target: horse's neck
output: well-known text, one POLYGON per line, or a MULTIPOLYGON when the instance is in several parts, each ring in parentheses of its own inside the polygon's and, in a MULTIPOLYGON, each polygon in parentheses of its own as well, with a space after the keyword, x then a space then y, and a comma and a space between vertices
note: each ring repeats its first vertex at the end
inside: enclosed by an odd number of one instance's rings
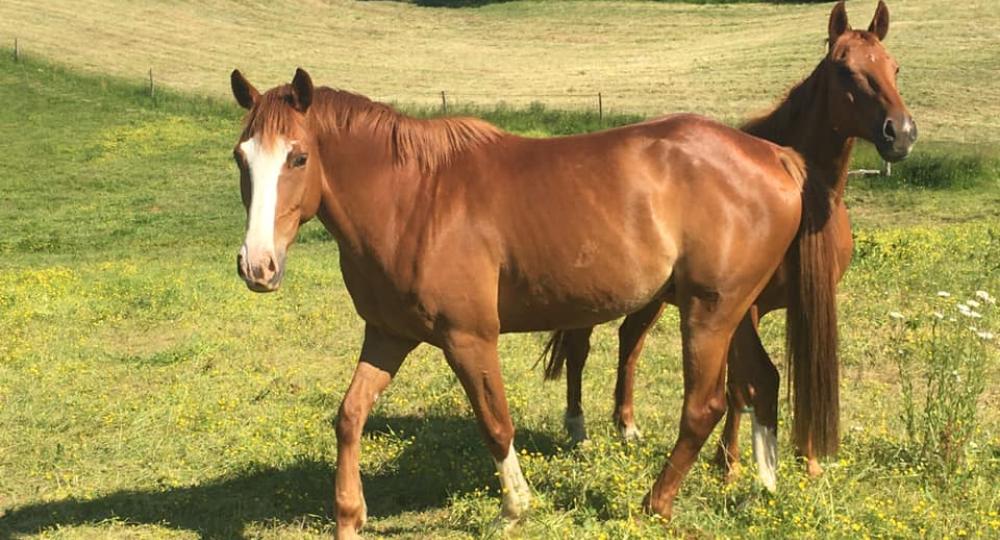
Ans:
POLYGON ((830 116, 829 95, 826 78, 828 72, 822 62, 810 76, 791 91, 786 99, 770 114, 745 125, 744 130, 751 134, 794 149, 804 157, 808 166, 807 182, 821 185, 839 200, 843 197, 846 187, 849 162, 854 139, 840 134, 830 116))
POLYGON ((343 148, 340 144, 332 144, 324 151, 325 165, 351 163, 346 167, 338 167, 338 176, 324 175, 319 218, 336 239, 345 254, 376 259, 389 266, 397 257, 406 255, 398 242, 407 236, 406 230, 411 227, 420 227, 418 209, 427 208, 426 200, 429 180, 415 164, 395 165, 387 145, 380 142, 343 148))

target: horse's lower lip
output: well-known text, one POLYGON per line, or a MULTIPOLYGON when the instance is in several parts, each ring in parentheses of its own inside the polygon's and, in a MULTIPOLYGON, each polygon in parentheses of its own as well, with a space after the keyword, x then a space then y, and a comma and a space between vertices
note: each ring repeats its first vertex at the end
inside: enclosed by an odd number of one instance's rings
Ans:
POLYGON ((261 283, 254 281, 245 280, 245 283, 248 289, 254 292, 261 293, 267 293, 276 291, 280 286, 280 281, 278 281, 267 283, 261 283))
POLYGON ((896 162, 901 161, 908 157, 910 153, 910 149, 903 150, 901 151, 890 148, 888 149, 879 149, 879 153, 882 158, 886 161, 891 162, 896 162))

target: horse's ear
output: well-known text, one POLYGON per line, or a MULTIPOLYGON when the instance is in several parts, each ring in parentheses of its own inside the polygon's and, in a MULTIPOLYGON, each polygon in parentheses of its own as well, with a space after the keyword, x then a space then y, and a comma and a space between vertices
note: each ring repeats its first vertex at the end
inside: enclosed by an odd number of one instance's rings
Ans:
POLYGON ((260 94, 254 87, 242 74, 238 69, 234 69, 231 75, 231 86, 233 94, 237 102, 244 108, 249 110, 260 99, 260 94))
POLYGON ((889 11, 884 1, 880 0, 873 18, 868 28, 868 31, 875 34, 880 41, 884 40, 887 34, 889 26, 889 11))
POLYGON ((844 0, 840 0, 834 7, 830 15, 828 28, 829 36, 829 43, 831 48, 839 36, 851 29, 849 24, 844 0))
POLYGON ((292 81, 292 87, 294 99, 294 105, 297 110, 304 113, 312 103, 314 87, 311 78, 307 72, 301 68, 297 68, 296 72, 292 81))

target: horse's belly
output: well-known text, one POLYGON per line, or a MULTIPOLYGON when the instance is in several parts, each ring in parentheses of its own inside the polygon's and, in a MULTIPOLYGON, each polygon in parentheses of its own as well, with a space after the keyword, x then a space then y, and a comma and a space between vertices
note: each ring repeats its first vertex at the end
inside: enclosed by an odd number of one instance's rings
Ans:
POLYGON ((501 332, 513 332, 579 328, 606 322, 638 310, 662 295, 669 281, 673 266, 673 258, 665 255, 645 261, 629 261, 619 259, 614 267, 582 269, 578 268, 566 268, 559 272, 538 276, 501 275, 498 303, 501 332))

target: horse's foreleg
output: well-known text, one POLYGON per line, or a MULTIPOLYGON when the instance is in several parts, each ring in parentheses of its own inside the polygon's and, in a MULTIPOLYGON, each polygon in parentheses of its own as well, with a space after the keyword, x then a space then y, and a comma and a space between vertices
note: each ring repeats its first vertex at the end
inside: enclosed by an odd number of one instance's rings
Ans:
POLYGON ((667 518, 671 516, 674 499, 679 489, 681 482, 693 464, 701 448, 725 411, 726 352, 734 329, 739 320, 732 308, 724 309, 718 301, 689 298, 685 308, 682 302, 681 323, 683 346, 683 366, 685 394, 681 417, 679 437, 659 476, 643 504, 645 510, 667 518))
POLYGON ((416 346, 417 342, 388 336, 369 325, 366 329, 360 360, 341 405, 336 422, 336 430, 338 450, 335 483, 335 499, 337 528, 336 537, 340 540, 356 538, 367 517, 359 469, 360 440, 365 422, 377 398, 389 383, 408 353, 416 346))
POLYGON ((625 440, 632 440, 641 437, 641 433, 636 426, 634 416, 634 381, 636 366, 649 330, 662 313, 665 305, 662 301, 656 300, 640 310, 626 317, 619 329, 619 360, 615 391, 615 406, 613 418, 620 433, 625 440))
POLYGON ((458 377, 469 399, 487 446, 494 459, 500 479, 502 495, 502 517, 512 523, 520 518, 530 505, 530 490, 522 474, 513 444, 514 430, 503 385, 497 350, 497 335, 483 336, 472 333, 450 331, 446 339, 445 354, 450 366, 458 377))
POLYGON ((593 327, 565 331, 562 346, 565 352, 566 362, 567 406, 564 419, 564 426, 573 443, 579 443, 586 439, 587 435, 582 405, 582 374, 590 349, 590 339, 593 327))

